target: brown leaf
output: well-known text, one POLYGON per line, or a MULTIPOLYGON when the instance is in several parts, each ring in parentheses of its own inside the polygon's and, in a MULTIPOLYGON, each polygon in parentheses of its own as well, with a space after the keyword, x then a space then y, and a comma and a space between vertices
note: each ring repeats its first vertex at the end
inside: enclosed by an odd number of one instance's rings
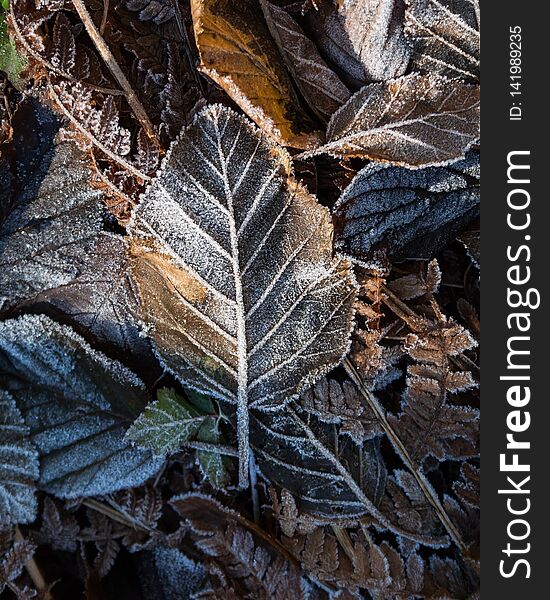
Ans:
POLYGON ((282 62, 257 5, 254 0, 191 0, 194 30, 201 61, 200 69, 224 89, 243 111, 280 144, 305 149, 316 147, 321 139, 312 122, 300 106, 282 62))
POLYGON ((479 0, 408 0, 405 18, 405 32, 411 41, 413 48, 412 68, 427 72, 434 72, 451 77, 457 77, 469 82, 476 83, 479 79, 479 59, 480 45, 479 22, 479 0))
POLYGON ((359 157, 377 161, 412 167, 435 165, 461 158, 479 136, 479 87, 433 74, 428 75, 412 74, 385 83, 373 84, 364 87, 333 115, 327 129, 327 143, 308 155, 324 152, 337 156, 359 157))
POLYGON ((306 18, 308 32, 317 43, 323 55, 340 69, 349 84, 358 87, 367 83, 387 80, 404 74, 409 62, 410 50, 405 38, 403 29, 404 9, 403 0, 341 0, 337 2, 326 2, 321 5, 318 12, 310 11, 306 18))
POLYGON ((313 42, 309 40, 300 26, 285 10, 265 0, 261 0, 261 5, 270 31, 286 64, 303 96, 317 115, 327 121, 333 113, 349 99, 350 92, 337 75, 324 61, 313 42))

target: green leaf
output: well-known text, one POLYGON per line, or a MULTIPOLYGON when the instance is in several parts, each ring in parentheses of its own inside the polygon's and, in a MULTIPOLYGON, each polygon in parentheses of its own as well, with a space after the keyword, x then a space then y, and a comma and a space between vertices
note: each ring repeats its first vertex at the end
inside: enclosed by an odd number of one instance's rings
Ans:
POLYGON ((8 34, 4 11, 8 10, 9 3, 8 0, 1 0, 0 19, 0 71, 4 71, 13 85, 17 87, 21 87, 21 80, 19 76, 21 72, 26 66, 26 60, 17 51, 15 44, 8 34))
POLYGON ((205 419, 210 419, 209 415, 200 414, 172 389, 163 388, 158 391, 156 401, 148 405, 127 432, 126 439, 130 440, 143 447, 151 449, 155 455, 165 455, 178 450, 183 443, 193 437, 204 423, 205 419))
MULTIPOLYGON (((216 489, 222 488, 228 485, 230 481, 229 474, 227 470, 227 459, 221 454, 217 452, 205 450, 197 450, 197 461, 201 470, 205 476, 216 489)), ((218 425, 218 420, 212 419, 207 419, 200 428, 196 437, 198 441, 215 444, 221 442, 221 436, 218 425)))
POLYGON ((39 476, 38 453, 29 440, 29 432, 17 407, 14 398, 6 391, 0 390, 0 528, 9 525, 20 523, 29 523, 35 520, 36 512, 35 483, 39 476))
POLYGON ((162 464, 162 460, 152 456, 151 452, 132 447, 124 438, 125 432, 147 403, 147 393, 144 385, 135 375, 121 364, 94 350, 69 327, 61 325, 43 315, 26 315, 0 323, 0 380, 2 387, 13 396, 30 430, 30 437, 41 457, 39 486, 46 491, 65 498, 106 494, 124 488, 138 486, 156 473, 162 464))

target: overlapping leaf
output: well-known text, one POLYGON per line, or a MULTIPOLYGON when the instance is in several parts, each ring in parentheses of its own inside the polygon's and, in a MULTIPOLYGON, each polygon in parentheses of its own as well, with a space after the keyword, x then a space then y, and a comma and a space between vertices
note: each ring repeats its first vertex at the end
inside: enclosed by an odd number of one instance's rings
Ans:
POLYGON ((338 76, 325 62, 314 44, 305 34, 298 23, 283 9, 268 1, 262 0, 261 5, 270 31, 288 68, 301 92, 313 111, 322 118, 328 120, 337 109, 349 99, 351 93, 338 76))
POLYGON ((301 108, 283 63, 263 18, 258 4, 253 0, 191 0, 195 37, 201 60, 201 70, 222 87, 244 112, 278 142, 284 145, 305 149, 317 146, 320 139, 310 118, 301 108))
POLYGON ((387 82, 365 86, 333 115, 327 129, 327 144, 309 154, 325 152, 337 156, 355 156, 378 161, 413 167, 441 164, 462 157, 479 136, 479 86, 464 83, 456 79, 452 80, 436 74, 423 75, 412 74, 387 82))
POLYGON ((471 152, 465 159, 442 167, 431 167, 416 170, 372 164, 361 170, 341 197, 334 209, 336 234, 335 241, 336 248, 345 255, 368 262, 376 249, 384 246, 392 257, 430 258, 479 214, 479 159, 477 153, 471 152))
POLYGON ((142 315, 162 361, 186 385, 237 406, 241 482, 246 478, 248 408, 264 411, 277 410, 297 395, 305 384, 313 381, 339 362, 347 350, 355 288, 348 262, 332 258, 332 227, 328 212, 289 176, 289 156, 234 111, 215 105, 204 111, 171 151, 158 178, 152 184, 134 215, 131 270, 140 292, 142 315))
POLYGON ((308 33, 318 44, 322 52, 344 75, 349 83, 357 87, 376 81, 382 81, 403 75, 407 68, 410 56, 410 50, 405 38, 403 29, 404 5, 403 0, 344 0, 337 2, 327 2, 320 5, 319 10, 311 10, 307 16, 308 33))
POLYGON ((479 15, 479 0, 407 0, 405 31, 413 46, 412 68, 427 72, 434 72, 451 77, 457 77, 469 82, 479 81, 480 53, 479 15))
POLYGON ((37 293, 66 284, 78 275, 86 259, 86 254, 93 246, 102 227, 103 213, 99 192, 92 190, 88 184, 89 175, 84 163, 82 154, 70 144, 61 144, 54 149, 53 141, 58 125, 52 114, 32 99, 19 109, 14 120, 13 150, 16 158, 14 171, 9 167, 6 157, 0 165, 3 180, 0 192, 0 309, 5 309, 25 300, 33 298, 37 293))
POLYGON ((29 432, 11 394, 0 388, 0 527, 20 523, 32 522, 35 518, 36 508, 35 489, 38 476, 38 454, 29 439, 29 432))
POLYGON ((158 470, 162 461, 152 458, 150 452, 131 447, 124 440, 124 432, 146 404, 147 396, 142 382, 122 365, 93 350, 84 340, 68 327, 60 325, 45 316, 28 315, 0 323, 0 381, 14 397, 30 431, 31 438, 38 450, 41 458, 40 484, 43 489, 62 497, 72 497, 101 494, 140 484, 158 470))

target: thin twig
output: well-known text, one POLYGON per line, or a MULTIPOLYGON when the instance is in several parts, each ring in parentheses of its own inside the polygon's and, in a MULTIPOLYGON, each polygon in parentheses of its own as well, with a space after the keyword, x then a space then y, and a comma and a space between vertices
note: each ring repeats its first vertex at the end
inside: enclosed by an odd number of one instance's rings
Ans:
POLYGON ((415 478, 427 499, 436 511, 442 523, 452 539, 462 552, 466 551, 466 547, 460 535, 426 478, 424 474, 417 469, 410 455, 397 434, 393 429, 386 417, 385 413, 380 405, 362 381, 355 367, 347 357, 344 361, 344 367, 348 374, 359 390, 370 408, 373 411, 393 446, 415 478))
POLYGON ((249 469, 250 481, 251 495, 253 510, 253 517, 256 524, 260 524, 260 507, 259 496, 257 486, 257 469, 254 454, 252 450, 250 450, 249 459, 249 469))
POLYGON ((160 148, 160 142, 152 124, 144 108, 118 64, 108 46, 98 30, 85 5, 83 0, 71 0, 87 32, 104 61, 114 77, 124 92, 126 98, 133 112, 145 131, 148 137, 156 142, 160 148))
POLYGON ((344 551, 350 560, 355 563, 356 559, 353 544, 346 529, 335 525, 330 526, 344 551))
POLYGON ((155 531, 155 530, 147 526, 140 521, 123 512, 119 507, 115 508, 104 504, 92 498, 87 498, 82 501, 83 505, 106 516, 111 519, 122 524, 142 531, 148 533, 155 531))
MULTIPOLYGON (((31 557, 24 566, 37 591, 42 595, 41 597, 45 600, 52 600, 52 596, 50 592, 49 587, 44 578, 35 560, 31 557)), ((18 526, 15 526, 15 541, 20 542, 25 540, 18 526)))
POLYGON ((110 4, 109 0, 103 0, 103 11, 102 18, 99 30, 99 32, 103 37, 107 23, 109 8, 109 4, 110 4))

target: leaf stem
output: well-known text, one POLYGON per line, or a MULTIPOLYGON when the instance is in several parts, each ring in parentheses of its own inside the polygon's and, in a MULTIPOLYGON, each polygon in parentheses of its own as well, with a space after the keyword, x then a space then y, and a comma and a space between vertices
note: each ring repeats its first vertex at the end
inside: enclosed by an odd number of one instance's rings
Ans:
POLYGON ((346 371, 366 401, 369 407, 374 413, 378 419, 393 446, 415 478, 422 491, 439 516, 440 520, 452 539, 462 552, 466 552, 466 547, 462 539, 460 534, 454 525, 424 474, 417 469, 409 453, 397 434, 391 426, 381 406, 364 384, 359 375, 355 367, 347 357, 343 363, 346 371))

